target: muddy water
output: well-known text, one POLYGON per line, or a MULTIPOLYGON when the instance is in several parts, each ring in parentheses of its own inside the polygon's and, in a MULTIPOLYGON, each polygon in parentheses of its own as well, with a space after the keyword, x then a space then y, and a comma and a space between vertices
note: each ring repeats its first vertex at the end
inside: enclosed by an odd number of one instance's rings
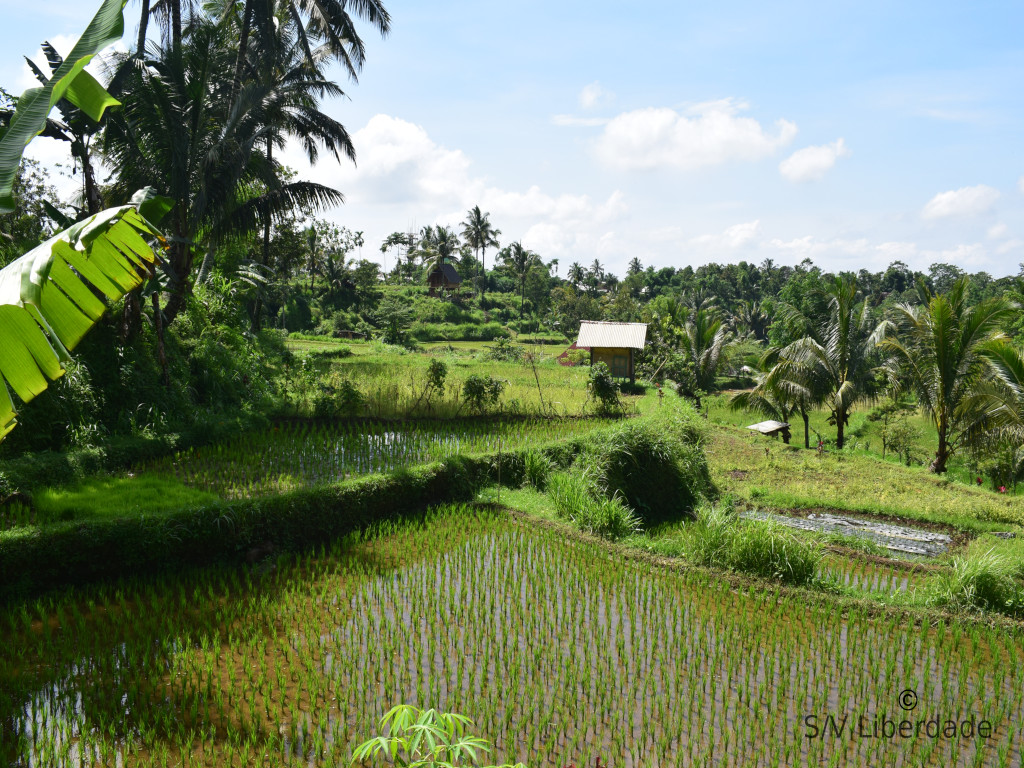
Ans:
POLYGON ((853 536, 869 540, 896 553, 934 557, 941 555, 948 551, 951 540, 950 535, 925 529, 850 516, 835 512, 825 513, 812 513, 805 517, 790 516, 754 510, 749 510, 742 513, 743 518, 758 520, 771 520, 793 528, 815 532, 853 536))

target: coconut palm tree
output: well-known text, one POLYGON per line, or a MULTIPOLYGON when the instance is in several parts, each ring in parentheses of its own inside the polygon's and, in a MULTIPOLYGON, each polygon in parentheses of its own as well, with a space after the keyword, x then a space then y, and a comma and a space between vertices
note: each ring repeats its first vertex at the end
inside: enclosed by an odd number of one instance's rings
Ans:
POLYGON ((1001 298, 991 298, 969 307, 966 298, 969 279, 963 276, 955 280, 947 293, 934 295, 921 279, 917 284, 920 306, 897 305, 895 323, 900 332, 883 340, 881 346, 891 356, 886 371, 895 390, 913 390, 920 405, 930 417, 937 431, 938 447, 931 468, 934 473, 945 473, 949 459, 983 427, 992 415, 990 399, 976 396, 984 393, 985 377, 995 372, 1003 374, 1004 381, 1013 385, 1013 359, 1001 345, 1007 340, 1000 326, 1011 317, 1011 306, 1001 298))
POLYGON ((577 262, 573 262, 568 270, 567 277, 570 283, 578 290, 585 278, 585 272, 581 265, 577 262))
POLYGON ((525 287, 527 278, 532 268, 540 263, 539 255, 523 247, 521 242, 516 241, 501 252, 506 265, 516 277, 520 286, 521 299, 520 322, 524 319, 525 297, 525 287))
POLYGON ((840 276, 833 279, 824 292, 829 314, 821 322, 812 320, 790 305, 779 304, 779 320, 803 336, 779 351, 779 361, 768 375, 773 385, 784 385, 805 392, 809 401, 816 399, 813 395, 820 394, 824 405, 831 411, 830 422, 837 427, 837 447, 842 448, 845 442, 845 431, 853 406, 874 396, 877 347, 888 327, 888 322, 872 324, 867 303, 860 300, 856 280, 851 276, 840 276))
MULTIPOLYGON (((317 57, 316 51, 322 44, 353 80, 356 80, 365 60, 365 46, 357 31, 350 12, 373 26, 383 37, 390 31, 390 17, 380 0, 270 0, 245 0, 242 16, 238 21, 239 40, 231 92, 238 93, 242 83, 244 64, 247 58, 250 34, 254 28, 261 34, 268 34, 283 17, 294 23, 298 42, 309 63, 315 65, 317 57)), ((237 13, 236 3, 228 3, 224 8, 224 15, 237 13)))
POLYGON ((275 84, 247 85, 233 104, 229 101, 231 53, 224 45, 223 29, 202 20, 194 24, 178 55, 165 45, 154 45, 143 66, 130 66, 117 94, 124 106, 107 123, 102 146, 106 162, 115 169, 117 179, 108 191, 113 199, 124 199, 135 189, 148 184, 175 202, 173 210, 164 222, 170 242, 167 269, 172 278, 171 293, 165 311, 167 322, 172 322, 190 293, 195 250, 255 230, 278 214, 298 207, 308 211, 341 201, 340 192, 305 180, 280 184, 276 167, 261 150, 270 136, 275 141, 277 134, 268 124, 268 101, 274 99, 275 84))
POLYGON ((701 307, 693 312, 687 312, 687 318, 677 335, 680 348, 690 366, 690 382, 683 382, 690 395, 694 397, 699 408, 701 404, 701 392, 709 392, 715 390, 715 380, 719 367, 724 363, 733 340, 733 336, 726 326, 716 307, 701 307))
MULTIPOLYGON (((481 271, 480 278, 485 288, 486 282, 485 253, 487 247, 499 248, 500 244, 498 240, 501 231, 494 228, 489 220, 490 214, 482 212, 478 204, 468 212, 467 217, 462 226, 462 236, 467 244, 474 249, 481 264, 481 271)), ((482 296, 485 289, 481 288, 480 292, 482 296)))

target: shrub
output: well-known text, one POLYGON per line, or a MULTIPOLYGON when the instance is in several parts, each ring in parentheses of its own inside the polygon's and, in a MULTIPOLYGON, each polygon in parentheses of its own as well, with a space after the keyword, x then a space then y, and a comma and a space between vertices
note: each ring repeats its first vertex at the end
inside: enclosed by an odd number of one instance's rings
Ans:
POLYGON ((585 472, 576 471, 553 474, 548 481, 548 493, 559 517, 570 521, 584 531, 615 541, 637 532, 640 528, 640 521, 617 494, 611 498, 604 496, 591 477, 585 472))
POLYGON ((463 400, 474 409, 479 412, 485 411, 488 407, 496 405, 504 389, 504 382, 491 376, 484 376, 472 373, 463 383, 462 394, 463 400))
POLYGON ((620 495, 628 506, 635 510, 647 527, 669 520, 677 519, 691 510, 705 497, 711 496, 714 491, 705 455, 701 445, 703 430, 690 408, 641 421, 629 421, 594 442, 580 460, 596 470, 596 479, 608 497, 620 495))
POLYGON ((524 360, 526 352, 525 348, 519 345, 513 344, 508 338, 498 338, 494 346, 488 348, 483 356, 483 360, 513 362, 520 362, 524 360))
POLYGON ((782 581, 789 584, 808 584, 817 578, 822 556, 821 546, 800 539, 784 526, 772 521, 741 521, 727 509, 708 505, 699 510, 695 521, 688 525, 683 535, 682 551, 695 563, 707 566, 724 568, 782 581))
POLYGON ((994 610, 1011 615, 1021 615, 1024 611, 1024 591, 1015 578, 1018 568, 1010 559, 989 550, 983 553, 954 558, 950 572, 943 573, 933 588, 930 598, 932 603, 952 608, 978 608, 994 610))
POLYGON ((598 362, 590 368, 588 388, 591 396, 595 403, 596 411, 602 415, 609 415, 621 413, 621 404, 618 386, 612 377, 606 363, 598 362))

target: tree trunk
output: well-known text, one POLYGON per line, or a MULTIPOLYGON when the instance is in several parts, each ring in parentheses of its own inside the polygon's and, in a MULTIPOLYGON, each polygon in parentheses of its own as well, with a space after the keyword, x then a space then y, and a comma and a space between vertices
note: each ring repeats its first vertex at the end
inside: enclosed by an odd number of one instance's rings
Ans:
POLYGON ((172 51, 176 54, 180 54, 181 49, 182 37, 181 4, 181 0, 171 0, 171 16, 172 38, 172 51))
POLYGON ((845 413, 836 413, 837 435, 837 448, 842 449, 844 445, 845 413))
POLYGON ((84 183, 84 197, 87 211, 91 216, 99 213, 103 208, 102 200, 99 193, 99 189, 95 179, 95 175, 87 145, 81 139, 77 138, 71 144, 71 155, 81 160, 84 183))
POLYGON ((163 322, 159 299, 159 291, 154 291, 151 298, 154 316, 154 323, 157 339, 157 354, 162 373, 163 382, 166 387, 170 388, 170 381, 168 368, 165 351, 163 322))
POLYGON ((940 417, 938 428, 938 448, 936 452, 935 458, 931 466, 931 471, 937 474, 945 473, 949 456, 948 435, 948 425, 945 417, 940 417))
POLYGON ((246 56, 252 16, 252 0, 246 0, 244 10, 242 24, 239 39, 239 45, 236 60, 232 86, 231 101, 233 102, 237 95, 241 87, 243 67, 246 56))
POLYGON ((142 0, 142 9, 140 19, 137 47, 135 54, 140 58, 144 58, 146 36, 147 36, 149 16, 150 12, 150 4, 149 0, 142 0))
POLYGON ((805 449, 810 449, 809 438, 809 415, 804 407, 801 407, 800 412, 804 425, 805 449))
MULTIPOLYGON (((264 223, 263 240, 260 266, 265 266, 269 264, 270 232, 271 225, 269 214, 264 223)), ((257 332, 261 329, 262 323, 262 294, 258 285, 256 286, 256 295, 254 303, 253 326, 253 330, 257 332)), ((266 154, 268 166, 272 165, 272 142, 270 137, 267 137, 266 154)))

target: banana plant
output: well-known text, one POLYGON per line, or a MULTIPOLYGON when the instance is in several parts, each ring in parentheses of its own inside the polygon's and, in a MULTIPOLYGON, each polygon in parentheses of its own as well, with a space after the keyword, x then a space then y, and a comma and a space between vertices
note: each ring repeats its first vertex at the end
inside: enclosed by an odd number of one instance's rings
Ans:
MULTIPOLYGON (((143 189, 129 205, 103 210, 69 227, 0 270, 0 440, 17 424, 11 390, 24 402, 31 400, 62 374, 72 350, 106 310, 105 298, 113 302, 141 285, 147 274, 151 274, 158 258, 151 244, 161 236, 149 219, 165 214, 170 202, 143 189)), ((13 210, 13 182, 26 145, 46 128, 50 111, 63 98, 98 123, 106 109, 119 103, 84 68, 96 53, 119 39, 123 33, 123 8, 127 0, 105 0, 68 57, 62 61, 42 87, 30 89, 21 96, 14 111, 0 128, 0 214, 13 210)))

